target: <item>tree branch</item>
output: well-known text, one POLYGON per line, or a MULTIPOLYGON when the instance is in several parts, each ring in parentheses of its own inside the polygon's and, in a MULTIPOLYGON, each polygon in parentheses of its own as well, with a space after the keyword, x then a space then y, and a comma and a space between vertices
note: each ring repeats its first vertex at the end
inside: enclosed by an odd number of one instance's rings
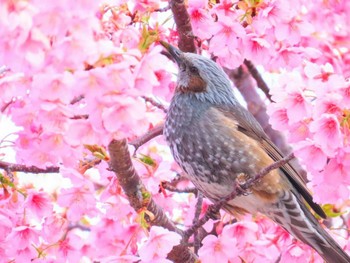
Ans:
POLYGON ((187 52, 196 53, 196 49, 194 41, 194 37, 193 33, 189 14, 188 14, 184 0, 170 0, 170 6, 172 11, 179 36, 179 40, 178 45, 179 49, 185 52, 187 52))
MULTIPOLYGON (((172 221, 170 221, 163 210, 154 201, 142 182, 134 167, 133 166, 128 149, 127 140, 123 139, 124 140, 113 140, 108 146, 110 157, 109 165, 111 170, 115 172, 119 182, 125 193, 131 205, 136 212, 141 211, 145 208, 155 216, 151 218, 145 213, 145 218, 150 225, 154 225, 161 226, 171 231, 178 232, 182 237, 183 231, 177 228, 172 221)), ((168 259, 169 259, 175 262, 195 262, 196 257, 183 243, 173 248, 173 249, 168 255, 168 259)))
POLYGON ((135 154, 139 147, 146 143, 152 139, 158 136, 163 134, 163 123, 160 124, 155 126, 144 134, 143 136, 138 137, 130 142, 128 143, 135 147, 134 154, 135 154))
POLYGON ((249 71, 251 75, 255 80, 257 84, 257 85, 264 93, 267 98, 271 101, 272 101, 271 96, 269 93, 269 88, 256 68, 252 62, 246 59, 244 61, 244 65, 246 66, 249 71))
POLYGON ((3 105, 1 108, 0 112, 4 113, 7 108, 13 103, 14 103, 14 100, 13 99, 3 105))
POLYGON ((85 96, 84 95, 80 95, 75 97, 71 100, 70 104, 72 105, 77 103, 78 102, 79 102, 85 98, 85 96))
POLYGON ((145 96, 141 96, 146 102, 150 102, 149 103, 163 111, 165 113, 167 113, 167 109, 163 104, 159 103, 152 98, 145 96))
POLYGON ((170 9, 170 5, 167 6, 162 8, 155 9, 154 11, 157 12, 165 12, 169 10, 170 9))
POLYGON ((16 172, 35 173, 35 174, 40 173, 58 173, 60 169, 59 167, 51 166, 52 167, 41 168, 34 166, 29 166, 18 164, 9 163, 9 162, 0 161, 0 169, 3 169, 7 171, 16 172))
POLYGON ((161 183, 161 187, 169 191, 179 193, 192 193, 196 195, 198 194, 198 190, 195 188, 185 187, 187 188, 180 189, 171 185, 169 182, 164 181, 161 183))
POLYGON ((264 168, 258 173, 254 176, 248 180, 241 184, 236 181, 233 187, 233 191, 227 196, 223 198, 211 205, 209 207, 204 216, 201 218, 189 228, 185 231, 184 238, 186 241, 191 236, 210 219, 212 214, 218 213, 221 208, 229 201, 240 195, 242 195, 259 180, 273 170, 274 170, 289 162, 294 158, 294 154, 290 153, 289 155, 280 160, 275 162, 268 166, 264 168))

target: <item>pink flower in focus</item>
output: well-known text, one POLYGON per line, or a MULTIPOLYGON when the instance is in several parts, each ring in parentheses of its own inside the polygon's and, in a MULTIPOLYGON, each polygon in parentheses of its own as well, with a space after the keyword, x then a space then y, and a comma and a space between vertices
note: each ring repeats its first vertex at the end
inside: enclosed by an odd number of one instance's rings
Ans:
POLYGON ((310 130, 314 135, 314 140, 316 144, 320 145, 321 149, 329 156, 334 156, 338 148, 342 147, 343 141, 342 135, 340 129, 340 124, 336 116, 332 114, 322 114, 320 118, 310 123, 310 130))
POLYGON ((201 39, 207 39, 211 37, 212 35, 210 28, 213 24, 213 20, 209 15, 207 10, 208 6, 208 1, 204 0, 189 0, 188 2, 189 6, 188 11, 189 13, 194 34, 201 39))
POLYGON ((290 124, 303 120, 304 118, 309 116, 309 112, 310 106, 306 100, 305 100, 304 96, 300 90, 296 90, 292 91, 288 91, 288 96, 286 100, 284 101, 289 121, 290 124))
POLYGON ((224 66, 231 68, 234 68, 240 65, 243 61, 243 57, 240 52, 239 52, 242 40, 245 37, 246 33, 244 29, 240 23, 236 21, 233 17, 222 16, 212 29, 213 37, 210 42, 209 51, 218 57, 218 62, 224 66))
POLYGON ((288 127, 289 119, 287 114, 287 110, 281 105, 279 105, 275 103, 269 105, 267 111, 270 116, 269 122, 273 129, 279 130, 282 131, 286 130, 288 127))
POLYGON ((304 21, 301 21, 297 19, 292 19, 287 22, 279 24, 279 25, 275 27, 275 32, 276 40, 279 41, 287 42, 290 46, 299 45, 302 37, 310 35, 315 30, 313 26, 313 25, 308 22, 304 21))
POLYGON ((288 47, 282 46, 276 50, 276 56, 272 57, 271 61, 267 67, 272 68, 287 67, 285 68, 291 69, 296 67, 300 65, 302 61, 304 53, 303 51, 295 47, 288 47))
POLYGON ((53 247, 53 250, 56 250, 57 256, 59 260, 62 260, 62 262, 79 262, 83 255, 83 251, 80 249, 84 246, 82 239, 78 236, 72 232, 68 232, 67 236, 62 240, 58 242, 58 246, 57 247, 53 247))
POLYGON ((295 11, 291 8, 290 7, 290 1, 282 0, 274 0, 270 1, 264 1, 261 9, 258 15, 260 19, 258 20, 266 23, 264 24, 269 24, 265 27, 272 27, 276 28, 284 21, 288 21, 295 11))
POLYGON ((232 237, 237 239, 238 244, 241 245, 248 242, 251 243, 257 239, 258 238, 258 234, 259 228, 258 224, 254 222, 245 221, 241 221, 236 223, 231 226, 233 227, 225 227, 226 231, 231 232, 232 237))
POLYGON ((322 149, 310 141, 303 141, 299 143, 294 151, 295 155, 310 169, 312 170, 319 171, 323 169, 327 162, 327 156, 322 150, 322 149))
POLYGON ((312 179, 311 183, 314 189, 314 193, 315 201, 321 203, 336 203, 341 200, 344 200, 348 198, 350 192, 347 186, 350 184, 350 175, 349 168, 343 164, 342 160, 340 162, 334 158, 332 158, 328 162, 323 171, 315 175, 312 179))
POLYGON ((105 107, 102 112, 102 118, 103 124, 106 130, 111 133, 115 133, 121 137, 125 137, 130 133, 130 129, 132 129, 136 132, 141 133, 146 130, 148 123, 145 117, 146 108, 144 103, 140 103, 137 99, 131 97, 125 96, 119 96, 115 98, 115 106, 105 107))
POLYGON ((203 246, 199 250, 198 254, 202 263, 221 262, 228 262, 230 261, 235 262, 240 259, 238 258, 239 251, 237 248, 238 244, 237 239, 233 235, 232 229, 236 226, 232 225, 224 227, 223 231, 218 237, 211 235, 209 235, 202 240, 203 246))
POLYGON ((149 232, 149 236, 147 240, 139 249, 139 255, 143 262, 171 262, 166 259, 168 252, 170 252, 172 248, 180 243, 181 238, 179 234, 170 231, 162 227, 157 226, 153 226, 149 232))
POLYGON ((271 44, 267 41, 265 36, 258 36, 254 34, 249 34, 243 41, 243 55, 246 59, 254 61, 255 63, 262 64, 268 64, 269 61, 271 56, 273 56, 274 50, 275 49, 271 48, 271 44))
POLYGON ((11 233, 10 233, 6 239, 6 241, 10 243, 15 245, 14 249, 22 250, 32 245, 32 244, 37 245, 39 241, 39 231, 33 227, 25 225, 24 225, 13 228, 11 233))
POLYGON ((134 72, 135 84, 134 88, 142 92, 142 95, 149 93, 147 92, 151 92, 154 86, 160 85, 159 79, 155 73, 160 70, 164 70, 164 65, 167 65, 169 62, 165 56, 161 55, 162 48, 160 46, 156 46, 143 56, 136 66, 134 72))
POLYGON ((307 119, 291 124, 288 131, 289 133, 288 141, 291 143, 299 142, 308 138, 311 136, 309 129, 309 125, 310 119, 307 119))
POLYGON ((324 82, 328 81, 329 76, 335 73, 332 65, 329 63, 324 64, 326 65, 318 65, 318 64, 307 61, 305 63, 304 72, 307 77, 311 79, 318 79, 324 82))
POLYGON ((316 104, 314 109, 314 113, 315 117, 320 116, 324 113, 334 114, 335 115, 340 116, 342 115, 342 111, 341 106, 342 97, 340 94, 336 93, 329 93, 322 96, 316 100, 316 104))
POLYGON ((52 212, 53 206, 50 199, 49 198, 46 193, 42 192, 38 192, 31 190, 30 190, 26 193, 28 194, 24 203, 24 207, 31 213, 31 215, 39 219, 40 219, 46 215, 50 214, 52 212))
POLYGON ((159 70, 155 72, 155 73, 159 82, 159 85, 154 86, 153 89, 154 95, 163 97, 164 98, 169 101, 171 98, 173 94, 172 93, 172 86, 171 86, 173 82, 172 81, 171 74, 168 72, 164 70, 159 70))

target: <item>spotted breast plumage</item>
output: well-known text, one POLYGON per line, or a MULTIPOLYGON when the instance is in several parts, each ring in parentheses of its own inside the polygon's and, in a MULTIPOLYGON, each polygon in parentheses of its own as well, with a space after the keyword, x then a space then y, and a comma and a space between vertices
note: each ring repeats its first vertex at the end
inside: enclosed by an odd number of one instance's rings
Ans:
MULTIPOLYGON (((197 54, 185 53, 165 42, 161 42, 178 64, 179 70, 176 90, 167 114, 164 130, 165 137, 170 147, 175 160, 186 173, 195 186, 209 199, 216 201, 230 194, 238 177, 250 178, 255 175, 263 168, 284 157, 268 137, 253 116, 244 108, 240 105, 234 96, 229 79, 220 67, 213 61, 197 54)), ((247 212, 254 214, 258 212, 266 215, 284 228, 291 234, 298 239, 314 248, 327 262, 337 262, 341 263, 350 262, 350 258, 322 227, 306 206, 306 202, 320 217, 326 217, 320 206, 312 201, 312 197, 303 180, 290 163, 278 169, 272 171, 254 184, 249 190, 247 195, 238 196, 224 205, 224 209, 233 215, 238 216, 247 212)))

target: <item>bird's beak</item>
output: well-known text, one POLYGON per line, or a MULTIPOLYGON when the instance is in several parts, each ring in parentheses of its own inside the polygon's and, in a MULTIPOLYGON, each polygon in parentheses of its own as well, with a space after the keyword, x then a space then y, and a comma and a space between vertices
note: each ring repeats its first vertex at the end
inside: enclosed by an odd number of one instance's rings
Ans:
POLYGON ((177 48, 164 41, 161 40, 160 42, 166 49, 171 55, 177 63, 179 65, 181 65, 183 61, 183 57, 182 56, 183 52, 177 48))

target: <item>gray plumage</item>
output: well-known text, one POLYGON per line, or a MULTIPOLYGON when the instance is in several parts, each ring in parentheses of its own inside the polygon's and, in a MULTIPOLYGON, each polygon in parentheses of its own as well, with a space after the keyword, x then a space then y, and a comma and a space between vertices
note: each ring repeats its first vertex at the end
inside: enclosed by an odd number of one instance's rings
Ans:
MULTIPOLYGON (((238 176, 252 177, 262 169, 283 157, 278 149, 267 136, 261 127, 251 114, 239 104, 234 96, 230 82, 223 70, 214 62, 202 56, 190 53, 184 53, 163 41, 164 45, 177 62, 179 69, 177 87, 167 114, 164 131, 165 137, 170 147, 175 160, 182 168, 196 187, 207 197, 213 201, 217 201, 231 193, 234 183, 238 176)), ((327 262, 336 262, 343 263, 350 262, 350 258, 321 226, 306 206, 306 201, 312 209, 322 217, 326 217, 323 211, 313 200, 301 177, 289 163, 271 172, 260 180, 249 190, 250 194, 236 197, 225 205, 223 209, 236 216, 248 212, 253 214, 259 212, 266 215, 284 228, 295 237, 314 248, 327 262)))

